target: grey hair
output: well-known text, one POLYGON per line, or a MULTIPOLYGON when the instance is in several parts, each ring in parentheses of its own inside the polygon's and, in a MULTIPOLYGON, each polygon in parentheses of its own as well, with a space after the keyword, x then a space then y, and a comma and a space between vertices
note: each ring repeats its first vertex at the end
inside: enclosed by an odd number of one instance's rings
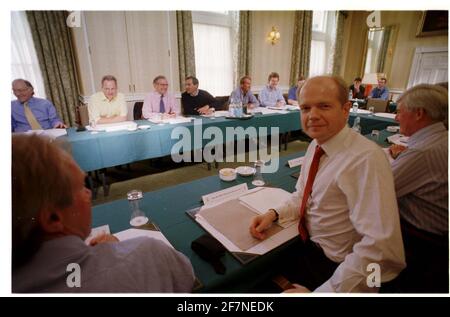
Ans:
POLYGON ((401 95, 397 102, 399 104, 401 103, 408 111, 412 111, 420 109, 423 109, 433 122, 447 122, 448 118, 448 91, 444 88, 440 86, 429 84, 419 84, 409 89, 401 95))

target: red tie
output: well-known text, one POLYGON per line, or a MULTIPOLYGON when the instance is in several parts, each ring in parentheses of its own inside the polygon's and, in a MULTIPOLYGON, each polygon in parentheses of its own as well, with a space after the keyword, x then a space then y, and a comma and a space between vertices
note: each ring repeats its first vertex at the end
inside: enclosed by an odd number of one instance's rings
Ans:
POLYGON ((299 234, 303 241, 306 241, 308 237, 308 234, 305 223, 305 214, 306 204, 310 195, 311 195, 313 183, 319 167, 320 158, 324 153, 323 149, 317 144, 315 151, 313 159, 310 167, 309 172, 302 199, 300 211, 299 216, 299 222, 298 226, 299 234))

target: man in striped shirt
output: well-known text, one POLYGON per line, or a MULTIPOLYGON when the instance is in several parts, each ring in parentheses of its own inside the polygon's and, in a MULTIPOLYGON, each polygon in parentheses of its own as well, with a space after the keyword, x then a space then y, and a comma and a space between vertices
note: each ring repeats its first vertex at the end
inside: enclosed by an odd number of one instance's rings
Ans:
POLYGON ((443 123, 448 114, 448 94, 447 90, 436 85, 422 84, 408 89, 398 100, 398 112, 395 119, 400 123, 400 133, 409 137, 408 146, 405 150, 399 152, 398 147, 391 147, 391 154, 395 159, 392 164, 398 203, 402 224, 402 231, 405 245, 407 268, 403 274, 412 274, 409 279, 408 291, 421 292, 448 292, 448 164, 448 132, 443 123))

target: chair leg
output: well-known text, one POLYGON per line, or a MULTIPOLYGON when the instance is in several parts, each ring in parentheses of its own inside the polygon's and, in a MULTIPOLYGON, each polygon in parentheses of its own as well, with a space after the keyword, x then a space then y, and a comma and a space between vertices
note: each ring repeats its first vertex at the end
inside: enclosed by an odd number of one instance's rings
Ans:
POLYGON ((97 196, 97 187, 96 187, 92 176, 92 172, 88 172, 88 175, 86 177, 87 184, 89 189, 91 190, 92 196, 92 200, 96 200, 97 196))

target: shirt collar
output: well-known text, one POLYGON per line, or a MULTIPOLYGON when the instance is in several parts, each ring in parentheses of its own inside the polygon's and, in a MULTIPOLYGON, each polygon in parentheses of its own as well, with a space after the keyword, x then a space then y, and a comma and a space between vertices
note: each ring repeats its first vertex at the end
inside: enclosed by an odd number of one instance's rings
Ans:
POLYGON ((273 88, 268 84, 266 87, 270 90, 274 91, 275 89, 276 91, 277 87, 273 88))
POLYGON ((349 134, 351 129, 346 125, 345 125, 343 129, 324 143, 321 146, 327 156, 332 156, 337 153, 341 151, 342 151, 342 145, 346 146, 346 139, 349 134))
POLYGON ((199 94, 199 89, 197 89, 194 93, 190 94, 190 96, 195 97, 199 94))
POLYGON ((117 95, 115 96, 110 100, 108 100, 108 99, 104 93, 103 94, 103 90, 101 93, 102 93, 102 100, 105 101, 111 102, 115 100, 117 97, 117 95))
POLYGON ((418 143, 422 141, 425 138, 436 133, 445 132, 446 130, 444 124, 441 122, 437 122, 435 123, 427 126, 417 131, 412 135, 410 137, 408 140, 408 147, 413 147, 418 143))

